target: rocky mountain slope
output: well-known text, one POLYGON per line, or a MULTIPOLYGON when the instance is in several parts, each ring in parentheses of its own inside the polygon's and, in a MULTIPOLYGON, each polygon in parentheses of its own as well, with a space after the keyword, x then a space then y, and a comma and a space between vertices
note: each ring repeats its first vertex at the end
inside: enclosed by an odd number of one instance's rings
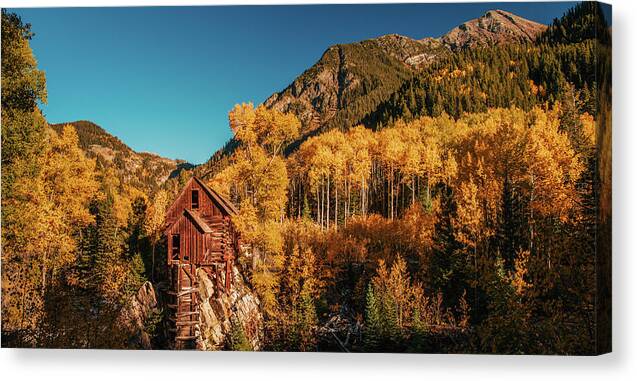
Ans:
MULTIPOLYGON (((490 10, 480 17, 466 22, 438 38, 413 39, 409 37, 392 34, 350 44, 341 44, 329 47, 318 61, 293 81, 288 87, 272 95, 264 102, 265 106, 284 112, 294 113, 302 123, 301 138, 288 147, 287 152, 291 152, 310 136, 335 128, 346 129, 363 121, 365 117, 373 112, 405 83, 419 74, 433 63, 466 49, 497 44, 521 43, 533 41, 547 27, 502 10, 490 10)), ((226 155, 236 148, 236 142, 231 140, 198 169, 200 176, 212 176, 218 167, 223 167, 226 155)))
POLYGON ((470 48, 478 46, 495 45, 511 43, 522 43, 534 41, 540 33, 546 30, 547 26, 542 24, 531 21, 502 10, 490 10, 480 17, 466 22, 453 29, 439 39, 441 42, 453 51, 470 48))
POLYGON ((101 127, 89 121, 77 121, 73 122, 56 124, 50 126, 59 133, 64 125, 69 124, 74 126, 78 134, 80 146, 88 156, 97 160, 98 166, 111 167, 122 183, 133 186, 149 193, 154 191, 169 178, 175 176, 183 169, 191 169, 192 165, 181 160, 168 159, 152 153, 144 152, 137 152, 133 150, 116 137, 110 134, 101 127))
POLYGON ((350 44, 336 45, 328 48, 318 62, 306 71, 284 90, 274 94, 264 102, 266 106, 284 112, 292 112, 298 116, 303 126, 302 135, 308 134, 320 128, 324 130, 354 123, 363 115, 372 110, 384 99, 398 88, 404 80, 410 77, 414 70, 431 62, 439 56, 447 53, 447 49, 438 41, 433 39, 417 40, 397 35, 386 35, 378 38, 350 44))
POLYGON ((454 51, 488 45, 529 42, 534 40, 538 34, 545 30, 546 26, 501 10, 490 10, 480 17, 466 22, 439 38, 426 38, 419 40, 394 34, 356 43, 339 45, 328 48, 319 61, 300 76, 284 90, 274 94, 264 102, 266 106, 285 112, 293 112, 298 116, 304 127, 303 133, 308 133, 320 128, 324 131, 334 127, 346 128, 357 122, 400 86, 405 79, 434 61, 454 51))

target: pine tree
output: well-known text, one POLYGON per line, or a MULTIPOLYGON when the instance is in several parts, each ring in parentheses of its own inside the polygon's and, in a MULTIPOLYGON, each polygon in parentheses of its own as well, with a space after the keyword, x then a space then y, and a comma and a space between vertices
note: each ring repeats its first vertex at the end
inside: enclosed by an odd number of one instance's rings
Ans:
POLYGON ((144 282, 146 282, 148 279, 145 274, 146 273, 145 268, 144 262, 140 253, 135 253, 130 260, 129 265, 130 280, 127 283, 125 292, 128 294, 132 294, 137 292, 144 282))
POLYGON ((381 345, 384 351, 397 351, 401 346, 403 340, 402 333, 403 335, 402 329, 399 325, 398 306, 395 300, 390 293, 383 293, 381 300, 381 314, 382 318, 381 323, 381 336, 382 340, 381 345))
POLYGON ((127 223, 126 232, 127 237, 126 242, 128 249, 128 257, 131 258, 138 256, 142 259, 142 264, 144 268, 145 277, 150 278, 152 266, 152 260, 149 239, 146 233, 146 219, 147 207, 146 200, 142 197, 137 197, 132 204, 127 223))
POLYGON ((381 314, 378 300, 376 298, 372 284, 369 283, 366 295, 365 320, 365 324, 363 334, 363 347, 366 352, 375 352, 381 350, 380 346, 382 334, 382 325, 381 314))
POLYGON ((429 265, 430 281, 434 289, 441 290, 451 300, 456 300, 459 295, 460 290, 464 288, 461 280, 465 270, 464 266, 465 262, 461 253, 462 246, 457 240, 453 222, 456 217, 456 206, 451 188, 446 188, 441 195, 442 208, 435 227, 433 254, 429 265))
POLYGON ((165 214, 168 204, 168 196, 166 192, 160 189, 155 195, 151 205, 148 209, 145 221, 145 234, 149 237, 151 248, 151 252, 150 277, 151 281, 155 281, 156 254, 157 246, 161 243, 164 226, 165 214))
POLYGON ((317 343, 317 332, 318 320, 314 301, 310 295, 304 294, 301 298, 300 309, 298 329, 300 342, 299 343, 299 351, 315 351, 317 343))
POLYGON ((253 349, 245 334, 242 324, 234 317, 231 321, 231 331, 226 343, 227 349, 231 351, 252 351, 253 349))
POLYGON ((562 95, 561 100, 560 131, 565 132, 568 136, 574 150, 578 153, 582 153, 587 146, 586 139, 580 119, 580 104, 579 95, 574 86, 568 83, 562 95))
POLYGON ((425 345, 426 329, 425 324, 422 319, 421 314, 420 308, 415 308, 412 314, 410 341, 409 344, 408 351, 411 352, 421 353, 425 351, 425 345))
POLYGON ((500 254, 504 261, 504 265, 506 269, 511 269, 515 258, 515 254, 519 246, 517 230, 519 220, 518 220, 516 196, 512 183, 508 175, 505 176, 502 193, 502 210, 500 219, 500 254))

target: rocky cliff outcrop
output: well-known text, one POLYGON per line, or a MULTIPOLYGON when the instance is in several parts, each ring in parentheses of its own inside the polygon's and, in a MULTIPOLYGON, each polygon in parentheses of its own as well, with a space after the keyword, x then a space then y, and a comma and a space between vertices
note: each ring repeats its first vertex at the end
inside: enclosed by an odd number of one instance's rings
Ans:
POLYGON ((240 324, 246 338, 253 350, 261 350, 263 343, 263 318, 260 308, 260 301, 243 279, 237 268, 233 266, 232 273, 232 287, 229 293, 215 293, 215 285, 205 271, 201 269, 197 270, 198 295, 199 301, 200 338, 197 343, 198 348, 204 350, 217 350, 224 349, 231 334, 234 324, 240 324))
POLYGON ((129 347, 133 348, 152 349, 150 336, 147 330, 146 325, 150 316, 159 313, 158 305, 155 291, 151 282, 145 282, 135 295, 132 298, 128 307, 124 310, 120 316, 119 322, 128 329, 131 334, 131 338, 129 341, 129 347))
POLYGON ((428 37, 418 40, 408 37, 396 34, 389 34, 377 38, 373 40, 389 55, 412 67, 417 69, 433 62, 437 59, 448 54, 447 48, 437 39, 428 37))

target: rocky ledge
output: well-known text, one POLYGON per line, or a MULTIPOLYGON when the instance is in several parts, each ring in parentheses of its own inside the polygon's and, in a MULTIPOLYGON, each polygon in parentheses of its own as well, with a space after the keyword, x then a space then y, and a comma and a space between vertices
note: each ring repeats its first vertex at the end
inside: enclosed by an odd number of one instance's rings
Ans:
POLYGON ((197 280, 198 286, 200 330, 197 345, 198 349, 205 350, 220 350, 226 348, 234 324, 240 324, 244 334, 252 350, 258 350, 262 348, 263 342, 263 318, 260 308, 260 301, 243 279, 237 268, 233 266, 232 271, 232 287, 229 293, 215 293, 215 285, 205 271, 201 269, 197 270, 197 280))

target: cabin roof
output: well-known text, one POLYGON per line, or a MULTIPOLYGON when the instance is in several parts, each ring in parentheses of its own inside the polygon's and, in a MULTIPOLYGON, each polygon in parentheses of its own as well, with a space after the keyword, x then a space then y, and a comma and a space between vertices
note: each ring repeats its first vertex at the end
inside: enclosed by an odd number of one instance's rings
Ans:
MULTIPOLYGON (((216 191, 206 185, 203 181, 198 178, 194 176, 187 182, 194 181, 200 185, 201 187, 209 196, 220 209, 225 213, 231 216, 239 213, 238 212, 237 208, 229 201, 216 191)), ((174 209, 177 204, 177 201, 183 196, 185 191, 187 187, 185 185, 180 192, 166 212, 167 216, 174 209)), ((171 224, 167 224, 167 226, 171 224)))
POLYGON ((184 209, 184 215, 185 215, 190 218, 197 227, 205 233, 209 233, 213 232, 213 231, 204 220, 197 212, 186 209, 184 209))
POLYGON ((229 201, 220 194, 213 189, 207 186, 203 181, 196 177, 192 177, 219 205, 227 214, 232 215, 237 214, 238 212, 237 208, 229 201))

